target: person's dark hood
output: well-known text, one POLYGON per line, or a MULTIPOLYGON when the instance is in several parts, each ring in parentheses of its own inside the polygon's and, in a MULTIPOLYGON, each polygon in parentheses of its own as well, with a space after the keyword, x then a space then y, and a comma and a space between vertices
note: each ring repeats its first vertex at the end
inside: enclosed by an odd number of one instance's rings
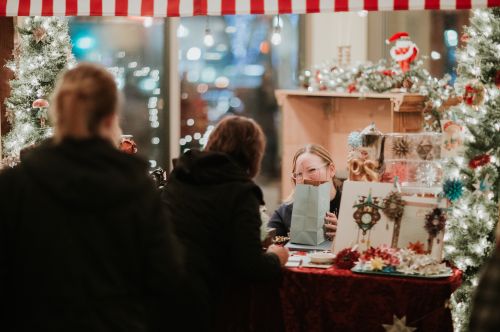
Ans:
POLYGON ((70 207, 80 207, 87 210, 112 208, 131 199, 137 199, 136 193, 146 186, 151 186, 150 180, 147 176, 147 163, 136 157, 123 153, 112 146, 109 142, 99 138, 93 138, 84 140, 66 139, 58 144, 46 143, 28 152, 21 163, 27 174, 27 180, 35 190, 39 188, 42 193, 53 196, 53 198, 70 207))
POLYGON ((228 155, 224 153, 208 151, 189 150, 176 160, 175 166, 171 176, 189 184, 201 185, 222 184, 232 182, 252 182, 247 172, 235 161, 228 155))

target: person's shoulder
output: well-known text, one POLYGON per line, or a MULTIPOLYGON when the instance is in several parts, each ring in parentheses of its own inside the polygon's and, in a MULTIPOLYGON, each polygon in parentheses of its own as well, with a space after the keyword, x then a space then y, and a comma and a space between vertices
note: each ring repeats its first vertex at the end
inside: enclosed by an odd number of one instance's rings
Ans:
POLYGON ((250 196, 255 197, 258 201, 260 206, 261 205, 265 205, 263 193, 261 188, 254 182, 250 179, 246 180, 248 181, 243 181, 233 182, 229 185, 234 186, 235 190, 241 193, 241 195, 246 196, 250 196))
POLYGON ((0 170, 0 196, 1 196, 0 200, 3 200, 4 197, 11 196, 22 186, 20 182, 22 169, 20 164, 19 164, 12 168, 8 168, 0 170))
POLYGON ((285 212, 293 209, 293 201, 286 201, 282 203, 276 210, 279 214, 284 215, 285 212))

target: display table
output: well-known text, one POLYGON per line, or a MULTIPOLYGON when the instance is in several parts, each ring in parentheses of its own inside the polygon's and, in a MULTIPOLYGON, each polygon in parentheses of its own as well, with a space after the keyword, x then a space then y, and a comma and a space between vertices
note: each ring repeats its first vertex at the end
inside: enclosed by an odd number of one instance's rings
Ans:
POLYGON ((325 270, 305 268, 293 268, 285 271, 281 292, 281 300, 285 331, 306 331, 310 332, 319 331, 386 331, 381 324, 392 325, 394 315, 401 319, 406 315, 406 326, 418 328, 416 331, 453 331, 451 315, 448 303, 450 296, 459 286, 461 282, 461 271, 454 269, 451 277, 440 279, 425 279, 398 277, 392 277, 357 274, 350 271, 333 268, 325 270))
POLYGON ((451 295, 461 284, 461 271, 454 269, 451 277, 439 279, 424 279, 380 276, 355 274, 350 271, 331 268, 326 270, 305 268, 285 269, 280 289, 277 283, 264 283, 249 285, 244 282, 229 286, 225 290, 223 305, 218 308, 216 331, 246 331, 273 332, 290 331, 297 332, 340 331, 344 332, 385 331, 382 324, 393 325, 393 314, 401 319, 406 315, 406 325, 418 329, 412 331, 439 332, 453 331, 450 309, 446 306, 451 295))

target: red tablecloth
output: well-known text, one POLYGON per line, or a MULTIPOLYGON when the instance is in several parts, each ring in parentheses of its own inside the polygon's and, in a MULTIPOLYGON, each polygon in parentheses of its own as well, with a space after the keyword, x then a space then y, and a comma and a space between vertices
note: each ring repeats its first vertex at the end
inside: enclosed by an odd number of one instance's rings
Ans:
POLYGON ((453 330, 450 309, 446 306, 452 293, 461 283, 461 271, 454 269, 451 277, 440 279, 425 279, 357 274, 350 271, 333 268, 325 270, 306 268, 293 268, 285 271, 283 283, 281 289, 281 301, 285 331, 302 331, 306 332, 323 331, 368 331, 373 332, 385 330, 381 324, 393 324, 393 314, 399 318, 406 316, 406 326, 416 327, 418 331, 435 331, 444 332, 453 330))

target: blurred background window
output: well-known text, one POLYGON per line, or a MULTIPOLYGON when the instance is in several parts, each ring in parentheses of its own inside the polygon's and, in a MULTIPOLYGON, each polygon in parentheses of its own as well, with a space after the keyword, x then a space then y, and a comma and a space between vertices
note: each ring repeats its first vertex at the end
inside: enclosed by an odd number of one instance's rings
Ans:
POLYGON ((220 119, 231 114, 241 115, 253 118, 262 126, 268 142, 260 174, 268 180, 277 179, 280 175, 280 161, 278 157, 279 144, 278 140, 279 116, 274 90, 278 88, 296 88, 299 68, 299 27, 300 15, 269 16, 255 15, 242 16, 195 17, 182 18, 177 29, 177 36, 179 40, 179 74, 181 81, 181 135, 179 143, 182 151, 193 148, 203 147, 211 130, 220 119))
POLYGON ((73 51, 78 62, 83 61, 100 63, 106 67, 115 75, 118 86, 124 94, 123 112, 121 122, 123 133, 132 135, 138 146, 138 154, 150 161, 151 168, 168 164, 167 152, 168 138, 165 126, 163 107, 164 93, 163 89, 164 43, 164 19, 158 19, 137 17, 119 18, 97 18, 79 17, 70 19, 70 33, 73 45, 73 51))

